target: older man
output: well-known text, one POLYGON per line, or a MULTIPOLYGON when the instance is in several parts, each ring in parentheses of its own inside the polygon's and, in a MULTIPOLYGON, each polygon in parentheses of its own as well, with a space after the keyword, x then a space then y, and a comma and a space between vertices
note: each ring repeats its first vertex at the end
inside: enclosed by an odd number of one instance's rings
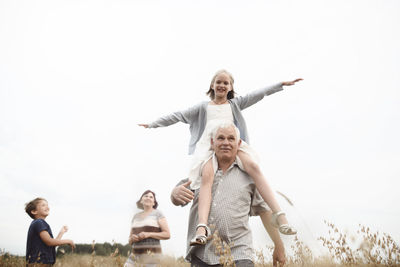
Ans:
MULTIPOLYGON (((211 204, 208 224, 213 225, 222 241, 229 244, 232 258, 236 266, 241 267, 254 266, 253 257, 252 237, 248 222, 250 215, 260 215, 264 225, 275 245, 273 257, 274 265, 278 262, 284 264, 285 260, 283 243, 280 238, 278 231, 270 225, 270 218, 271 214, 268 207, 258 192, 253 181, 244 170, 239 158, 237 156, 237 152, 241 142, 235 126, 231 123, 227 123, 221 125, 214 130, 211 142, 212 147, 215 153, 213 157, 214 166, 218 166, 215 176, 212 188, 212 200, 211 204)), ((197 207, 198 209, 198 189, 194 194, 187 188, 189 181, 174 188, 171 195, 172 202, 176 205, 181 205, 189 202, 194 198, 190 213, 187 241, 187 252, 186 259, 191 262, 191 266, 203 267, 204 266, 220 266, 220 256, 213 242, 209 242, 204 246, 190 247, 189 242, 195 235, 198 218, 197 207)))

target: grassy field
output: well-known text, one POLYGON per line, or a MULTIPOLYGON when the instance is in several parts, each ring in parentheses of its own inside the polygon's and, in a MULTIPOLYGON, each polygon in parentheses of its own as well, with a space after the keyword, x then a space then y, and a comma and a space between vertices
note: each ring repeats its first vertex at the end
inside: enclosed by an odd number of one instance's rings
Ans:
MULTIPOLYGON (((357 235, 359 241, 356 247, 354 235, 350 238, 345 234, 343 234, 333 223, 325 222, 329 229, 329 237, 319 237, 321 243, 329 252, 327 255, 315 257, 312 252, 302 241, 295 237, 292 245, 288 249, 287 264, 284 266, 291 266, 295 267, 300 266, 319 266, 323 267, 334 266, 400 266, 400 249, 391 236, 385 233, 373 232, 367 227, 360 225, 357 235)), ((92 254, 82 254, 70 253, 57 257, 56 267, 122 267, 127 257, 120 255, 117 249, 108 256, 97 256, 94 244, 92 254)), ((221 241, 216 232, 212 241, 220 258, 221 263, 225 266, 234 266, 231 258, 229 245, 221 241)), ((26 266, 24 257, 11 256, 3 251, 0 255, 0 267, 26 266)), ((256 251, 255 256, 256 267, 267 266, 272 266, 272 247, 268 247, 262 251, 256 251)), ((179 267, 190 266, 189 263, 184 262, 183 258, 176 258, 168 256, 164 256, 161 261, 160 266, 167 267, 179 267)))

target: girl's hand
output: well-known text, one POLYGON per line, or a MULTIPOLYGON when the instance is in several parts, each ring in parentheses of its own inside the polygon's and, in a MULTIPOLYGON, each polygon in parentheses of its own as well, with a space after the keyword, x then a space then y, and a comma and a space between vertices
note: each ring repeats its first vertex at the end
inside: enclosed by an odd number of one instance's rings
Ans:
POLYGON ((141 126, 145 128, 148 128, 150 126, 147 124, 138 124, 138 126, 141 126))
POLYGON ((300 81, 304 79, 301 78, 297 78, 299 79, 296 79, 292 81, 282 82, 282 85, 285 86, 290 86, 295 84, 295 83, 300 81))

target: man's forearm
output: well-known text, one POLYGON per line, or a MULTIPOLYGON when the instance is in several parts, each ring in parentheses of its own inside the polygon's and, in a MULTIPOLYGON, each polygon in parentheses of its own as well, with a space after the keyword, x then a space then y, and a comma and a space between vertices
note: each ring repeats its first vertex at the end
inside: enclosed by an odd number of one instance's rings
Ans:
POLYGON ((272 257, 273 257, 273 266, 278 266, 278 265, 275 264, 280 264, 279 266, 284 266, 284 265, 286 261, 285 250, 284 245, 280 237, 280 235, 277 228, 274 227, 271 222, 271 218, 272 214, 269 210, 260 214, 260 217, 266 230, 268 233, 274 244, 274 249, 272 257))

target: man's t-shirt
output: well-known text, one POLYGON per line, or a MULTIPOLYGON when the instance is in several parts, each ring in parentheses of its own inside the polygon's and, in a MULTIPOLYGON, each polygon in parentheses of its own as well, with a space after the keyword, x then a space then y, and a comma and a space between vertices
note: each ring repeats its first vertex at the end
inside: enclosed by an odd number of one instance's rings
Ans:
POLYGON ((52 238, 53 238, 52 232, 50 227, 45 220, 41 219, 34 219, 29 227, 27 239, 26 258, 27 263, 32 263, 55 264, 55 255, 56 255, 54 246, 48 246, 41 240, 40 236, 40 232, 47 231, 52 238))

